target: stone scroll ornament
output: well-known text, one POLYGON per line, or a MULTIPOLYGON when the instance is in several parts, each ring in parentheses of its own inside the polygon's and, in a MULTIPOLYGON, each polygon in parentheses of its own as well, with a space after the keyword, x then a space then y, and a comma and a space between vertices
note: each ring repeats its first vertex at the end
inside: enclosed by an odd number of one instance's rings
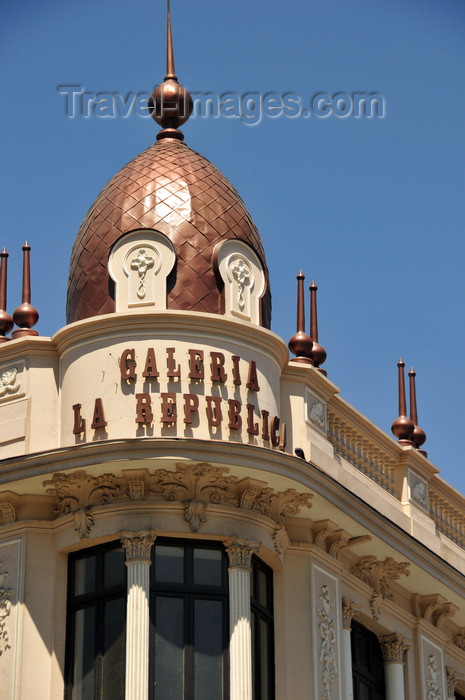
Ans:
POLYGON ((336 652, 335 648, 336 642, 336 626, 334 618, 331 615, 331 606, 330 591, 328 585, 322 585, 321 592, 319 598, 322 606, 317 609, 318 616, 321 621, 318 626, 321 641, 319 661, 322 666, 322 678, 323 694, 320 700, 331 700, 331 692, 332 686, 337 675, 336 652))
POLYGON ((140 249, 138 256, 131 261, 131 269, 136 270, 139 276, 139 285, 137 291, 137 295, 141 300, 145 298, 146 294, 145 280, 148 270, 154 266, 154 257, 148 256, 145 249, 140 249))
MULTIPOLYGON (((0 572, 0 655, 2 655, 4 651, 11 648, 9 641, 9 637, 7 625, 7 619, 11 611, 11 588, 7 588, 3 585, 4 581, 8 575, 7 571, 0 572)), ((3 564, 0 561, 0 570, 3 564)))

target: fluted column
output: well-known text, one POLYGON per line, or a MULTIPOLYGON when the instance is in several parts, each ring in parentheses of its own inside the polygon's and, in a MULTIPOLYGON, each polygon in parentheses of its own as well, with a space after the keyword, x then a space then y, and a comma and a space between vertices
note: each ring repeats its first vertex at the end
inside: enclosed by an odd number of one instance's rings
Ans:
POLYGON ((408 649, 408 645, 402 635, 396 634, 390 634, 380 638, 380 644, 383 657, 385 674, 386 696, 386 700, 405 700, 405 688, 404 681, 403 660, 404 652, 408 649))
POLYGON ((228 569, 229 577, 230 639, 229 649, 230 659, 230 700, 252 700, 252 659, 251 636, 251 613, 250 600, 251 596, 250 579, 251 570, 250 566, 252 554, 260 548, 258 543, 230 538, 224 542, 229 558, 230 565, 228 569))
POLYGON ((149 609, 151 548, 155 539, 155 534, 149 530, 138 532, 125 532, 121 534, 121 541, 126 552, 127 580, 128 592, 127 597, 126 650, 126 677, 125 700, 148 700, 148 668, 149 646, 149 609))
POLYGON ((351 625, 353 617, 359 612, 360 607, 347 598, 342 598, 342 623, 343 627, 342 636, 342 670, 343 696, 348 700, 353 700, 353 683, 352 662, 351 639, 351 625))

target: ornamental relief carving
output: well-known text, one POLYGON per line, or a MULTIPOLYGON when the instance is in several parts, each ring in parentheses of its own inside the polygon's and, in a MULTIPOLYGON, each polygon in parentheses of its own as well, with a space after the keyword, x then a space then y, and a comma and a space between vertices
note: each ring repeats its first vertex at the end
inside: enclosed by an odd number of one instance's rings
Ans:
POLYGON ((446 666, 446 679, 448 695, 450 697, 454 697, 455 693, 456 685, 460 682, 464 680, 464 675, 457 673, 450 667, 446 666))
MULTIPOLYGON (((3 585, 5 580, 8 575, 8 571, 0 571, 0 656, 5 651, 11 648, 9 641, 9 637, 7 625, 7 619, 11 611, 11 588, 7 588, 3 585)), ((0 570, 2 566, 2 562, 0 562, 0 570)))
POLYGON ((426 679, 427 695, 427 700, 442 700, 442 696, 439 683, 440 679, 439 673, 438 671, 436 657, 432 654, 428 657, 427 668, 427 672, 428 674, 426 679))
POLYGON ((342 598, 342 621, 343 629, 351 630, 351 625, 353 617, 357 617, 361 610, 360 606, 354 603, 348 598, 342 598))
POLYGON ((253 542, 246 540, 236 539, 231 537, 224 540, 223 543, 229 558, 229 563, 230 567, 250 568, 250 566, 252 555, 260 550, 260 542, 253 542))
POLYGON ((404 652, 408 649, 409 645, 402 635, 393 633, 379 638, 384 663, 403 663, 404 652))
POLYGON ((126 561, 129 562, 135 560, 145 560, 150 563, 151 557, 151 549, 157 535, 151 531, 137 531, 135 532, 125 532, 121 533, 121 542, 126 554, 126 561))
POLYGON ((12 367, 5 370, 0 373, 0 400, 14 395, 19 394, 21 386, 20 378, 19 380, 18 375, 18 367, 12 367))
POLYGON ((392 582, 399 579, 401 575, 409 576, 409 568, 410 564, 407 562, 396 562, 393 558, 388 557, 383 561, 378 561, 374 555, 366 556, 360 558, 356 565, 351 568, 351 573, 372 587, 374 591, 370 604, 372 615, 374 619, 379 619, 381 602, 387 597, 391 598, 392 594, 388 591, 392 582))
POLYGON ((312 494, 298 492, 293 488, 278 492, 260 482, 253 483, 249 478, 239 481, 237 477, 228 475, 228 469, 215 467, 205 462, 196 464, 176 463, 174 471, 160 469, 151 474, 146 470, 135 470, 134 477, 129 470, 122 478, 110 474, 94 477, 81 470, 72 474, 56 473, 51 480, 43 481, 47 494, 56 497, 55 518, 72 513, 75 523, 75 529, 81 538, 88 537, 94 526, 92 511, 93 507, 126 500, 139 501, 162 501, 182 503, 184 507, 183 517, 192 532, 198 532, 207 521, 208 506, 218 504, 259 513, 275 523, 274 536, 275 547, 278 551, 289 544, 284 522, 288 516, 298 515, 303 507, 310 508, 312 494))
POLYGON ((328 585, 323 585, 319 596, 321 607, 317 608, 318 617, 321 621, 318 626, 321 643, 319 657, 319 661, 322 666, 322 678, 323 694, 321 700, 331 700, 331 690, 335 679, 338 673, 336 659, 336 624, 334 619, 331 614, 331 610, 332 604, 330 596, 330 591, 328 585))

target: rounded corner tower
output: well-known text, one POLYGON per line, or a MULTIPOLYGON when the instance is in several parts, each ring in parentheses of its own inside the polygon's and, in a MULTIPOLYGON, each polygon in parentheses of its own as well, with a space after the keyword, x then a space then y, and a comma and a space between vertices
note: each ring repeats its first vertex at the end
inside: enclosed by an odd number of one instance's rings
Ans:
POLYGON ((145 311, 165 309, 233 315, 270 329, 271 315, 271 299, 265 255, 258 231, 239 194, 223 174, 209 161, 183 143, 183 136, 177 127, 186 122, 192 110, 192 97, 178 82, 175 74, 171 41, 168 45, 167 73, 164 82, 156 88, 149 102, 150 115, 163 127, 155 143, 123 167, 109 182, 95 200, 79 230, 72 251, 69 273, 66 312, 67 323, 117 311, 135 309, 141 305, 145 311), (113 254, 129 235, 132 242, 115 263, 112 259, 113 254), (231 243, 224 249, 226 241, 235 241, 237 245, 231 243), (170 262, 164 259, 169 248, 170 262))

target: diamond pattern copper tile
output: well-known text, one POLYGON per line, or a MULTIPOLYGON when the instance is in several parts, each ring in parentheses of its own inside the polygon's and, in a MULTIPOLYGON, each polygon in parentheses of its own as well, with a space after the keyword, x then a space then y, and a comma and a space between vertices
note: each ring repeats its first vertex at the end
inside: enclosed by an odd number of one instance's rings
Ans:
MULTIPOLYGON (((213 248, 224 239, 237 238, 249 244, 261 260, 268 275, 264 253, 259 234, 238 193, 225 177, 206 159, 178 140, 162 139, 142 153, 120 170, 100 193, 87 215, 77 235, 72 251, 68 284, 67 311, 67 323, 115 310, 107 267, 109 253, 112 246, 124 233, 140 228, 157 228, 157 223, 163 220, 170 225, 170 235, 177 252, 176 278, 168 297, 168 308, 175 309, 220 313, 221 298, 212 264, 213 248)), ((262 325, 269 328, 271 313, 271 298, 268 290, 262 302, 262 325)))

